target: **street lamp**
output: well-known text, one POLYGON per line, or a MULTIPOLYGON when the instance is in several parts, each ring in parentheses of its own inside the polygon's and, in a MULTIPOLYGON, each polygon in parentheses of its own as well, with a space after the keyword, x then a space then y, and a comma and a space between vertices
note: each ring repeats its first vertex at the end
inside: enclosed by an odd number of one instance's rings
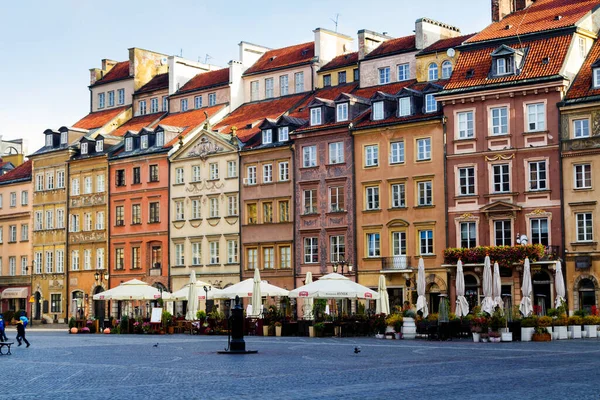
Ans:
POLYGON ((344 275, 344 268, 347 267, 348 269, 348 274, 352 274, 353 270, 353 265, 348 261, 343 258, 345 257, 340 257, 337 261, 333 263, 333 273, 337 273, 339 268, 341 274, 344 275))
POLYGON ((208 293, 211 289, 211 286, 206 286, 206 284, 203 288, 205 292, 205 304, 206 312, 207 316, 209 312, 208 309, 208 293))
POLYGON ((96 281, 98 282, 98 281, 102 282, 103 280, 107 282, 108 282, 109 276, 109 275, 108 271, 105 271, 104 274, 101 275, 97 270, 94 275, 96 281))

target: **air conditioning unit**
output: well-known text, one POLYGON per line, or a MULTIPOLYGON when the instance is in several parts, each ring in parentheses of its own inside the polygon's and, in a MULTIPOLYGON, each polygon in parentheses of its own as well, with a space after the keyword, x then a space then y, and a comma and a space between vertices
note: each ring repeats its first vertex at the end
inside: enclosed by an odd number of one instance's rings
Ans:
POLYGON ((243 178, 243 185, 249 185, 251 184, 251 180, 248 178, 243 178))

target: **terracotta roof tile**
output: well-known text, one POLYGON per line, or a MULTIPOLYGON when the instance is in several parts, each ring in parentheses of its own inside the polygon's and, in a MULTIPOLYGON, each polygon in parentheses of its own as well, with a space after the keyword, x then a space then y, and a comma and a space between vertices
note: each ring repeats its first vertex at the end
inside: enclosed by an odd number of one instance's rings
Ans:
POLYGON ((570 34, 554 37, 513 43, 506 45, 528 49, 525 58, 523 67, 519 75, 509 75, 497 78, 488 78, 492 64, 492 59, 490 55, 498 46, 483 48, 470 51, 466 50, 461 52, 454 70, 445 90, 462 89, 484 85, 489 85, 554 76, 559 74, 563 65, 572 38, 570 34), (467 78, 468 71, 471 77, 467 78))
POLYGON ((124 135, 128 131, 134 131, 138 132, 143 128, 151 125, 155 121, 159 119, 162 113, 152 113, 154 114, 149 114, 135 117, 129 120, 125 123, 109 134, 120 137, 124 135))
POLYGON ((168 79, 169 75, 168 73, 163 73, 154 76, 151 80, 139 89, 136 93, 141 93, 164 89, 168 89, 169 85, 168 79))
POLYGON ((473 37, 466 41, 471 43, 526 34, 551 30, 573 26, 587 13, 600 4, 600 0, 537 0, 530 6, 523 10, 510 14, 500 21, 492 24, 473 37), (506 29, 507 25, 511 28, 506 29))
POLYGON ((358 89, 352 94, 362 97, 367 98, 371 98, 376 92, 380 91, 384 93, 394 95, 404 88, 412 85, 416 83, 416 80, 410 80, 388 84, 368 87, 358 89))
POLYGON ((95 82, 93 86, 107 83, 130 77, 130 65, 129 61, 122 61, 124 62, 119 62, 103 77, 99 80, 95 82))
POLYGON ((591 49, 585 61, 579 71, 565 98, 566 100, 570 100, 600 95, 600 88, 593 88, 593 77, 592 64, 596 63, 600 58, 600 41, 597 40, 591 49))
POLYGON ((94 112, 89 114, 74 124, 73 127, 76 128, 91 130, 92 129, 98 128, 103 126, 115 117, 130 106, 123 106, 121 107, 113 108, 106 110, 94 112))
POLYGON ((475 33, 460 36, 452 38, 444 39, 439 40, 421 51, 417 54, 419 55, 442 51, 452 48, 457 47, 468 39, 476 35, 475 33))
POLYGON ((343 93, 354 94, 353 91, 357 89, 359 83, 348 83, 346 84, 328 87, 317 90, 305 99, 303 100, 301 104, 297 106, 288 114, 292 117, 299 118, 307 120, 309 116, 309 111, 307 107, 308 105, 313 99, 318 98, 330 100, 334 100, 338 96, 343 93))
POLYGON ((184 85, 180 88, 177 94, 181 93, 186 92, 204 89, 229 84, 229 68, 224 68, 222 69, 205 72, 198 74, 195 76, 184 85))
POLYGON ((331 70, 347 66, 353 65, 358 63, 358 52, 353 52, 351 53, 343 54, 336 57, 322 67, 321 66, 320 71, 324 71, 331 70))
POLYGON ((393 54, 404 52, 412 51, 416 50, 415 35, 410 35, 412 36, 407 36, 388 40, 382 43, 376 48, 365 56, 365 59, 380 57, 393 54))
POLYGON ((9 181, 31 179, 32 173, 32 162, 33 161, 29 160, 24 163, 10 171, 0 177, 0 183, 11 182, 9 181))
MULTIPOLYGON (((206 114, 209 118, 227 105, 221 104, 210 107, 202 108, 184 112, 169 114, 153 125, 155 126, 164 125, 182 128, 184 129, 179 136, 185 137, 188 133, 206 121, 206 114)), ((170 147, 178 141, 177 137, 165 145, 165 147, 170 147)))
POLYGON ((250 138, 259 131, 258 127, 259 123, 266 118, 275 119, 291 109, 306 97, 308 93, 300 94, 282 97, 275 99, 244 104, 230 114, 214 127, 218 132, 229 134, 233 125, 237 128, 237 136, 242 142, 246 142, 250 138))
POLYGON ((268 51, 264 54, 249 68, 244 73, 244 75, 250 75, 302 64, 310 62, 313 58, 315 54, 314 49, 314 41, 278 49, 268 51))

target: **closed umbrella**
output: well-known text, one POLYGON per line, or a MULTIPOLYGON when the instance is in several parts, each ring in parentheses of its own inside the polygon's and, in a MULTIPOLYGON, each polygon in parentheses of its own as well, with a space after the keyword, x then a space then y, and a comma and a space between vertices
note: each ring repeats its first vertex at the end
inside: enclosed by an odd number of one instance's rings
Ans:
POLYGON ((498 261, 494 263, 493 280, 493 293, 495 306, 499 306, 502 311, 504 307, 503 301, 501 295, 501 280, 498 261))
POLYGON ((465 297, 465 286, 463 269, 463 265, 460 259, 457 264, 456 287, 456 292, 457 296, 455 313, 458 318, 465 316, 469 313, 469 306, 468 302, 465 297))
POLYGON ((532 285, 530 269, 530 263, 529 258, 526 258, 524 264, 523 279, 522 288, 521 286, 522 293, 522 297, 519 308, 524 317, 528 317, 532 313, 533 309, 530 296, 532 291, 532 285))
POLYGON ((428 315, 428 307, 427 302, 425 298, 425 279, 424 262, 421 256, 418 265, 417 288, 417 294, 418 294, 416 310, 418 311, 422 311, 423 318, 426 318, 428 315))
POLYGON ((252 307, 252 316, 260 316, 262 309, 262 300, 261 285, 260 273, 257 267, 254 272, 254 276, 252 296, 252 301, 251 299, 252 307))
POLYGON ((190 280, 188 290, 188 294, 187 301, 188 301, 186 314, 185 319, 191 321, 196 319, 196 315, 198 310, 198 299, 196 281, 196 274, 193 269, 190 274, 190 280))
POLYGON ((563 278, 561 262, 557 260, 556 267, 556 274, 555 278, 556 290, 556 299, 555 304, 556 308, 560 307, 565 301, 565 286, 563 278))
POLYGON ((379 314, 381 313, 389 315, 390 313, 389 297, 387 291, 386 284, 386 280, 384 275, 380 275, 378 288, 379 298, 376 302, 376 313, 379 314))
MULTIPOLYGON (((313 319, 313 306, 314 302, 312 298, 307 298, 309 299, 304 299, 304 319, 313 319)), ((307 285, 313 282, 312 278, 312 274, 309 270, 306 274, 305 283, 307 285)))
POLYGON ((485 313, 492 314, 494 307, 493 292, 493 288, 491 267, 491 263, 490 259, 487 254, 484 261, 483 282, 483 293, 484 297, 481 308, 485 313))

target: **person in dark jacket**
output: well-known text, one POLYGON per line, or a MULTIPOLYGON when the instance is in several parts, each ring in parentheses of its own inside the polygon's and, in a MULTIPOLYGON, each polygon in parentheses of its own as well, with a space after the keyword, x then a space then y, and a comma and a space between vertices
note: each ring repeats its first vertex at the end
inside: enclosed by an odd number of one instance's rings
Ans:
POLYGON ((8 339, 5 333, 5 324, 2 313, 1 315, 0 313, 0 341, 4 341, 4 342, 8 341, 8 339))
POLYGON ((27 346, 26 345, 27 349, 30 345, 30 344, 25 337, 25 327, 23 323, 23 321, 19 320, 17 324, 17 335, 16 339, 19 343, 18 346, 21 346, 23 341, 25 342, 27 346))

